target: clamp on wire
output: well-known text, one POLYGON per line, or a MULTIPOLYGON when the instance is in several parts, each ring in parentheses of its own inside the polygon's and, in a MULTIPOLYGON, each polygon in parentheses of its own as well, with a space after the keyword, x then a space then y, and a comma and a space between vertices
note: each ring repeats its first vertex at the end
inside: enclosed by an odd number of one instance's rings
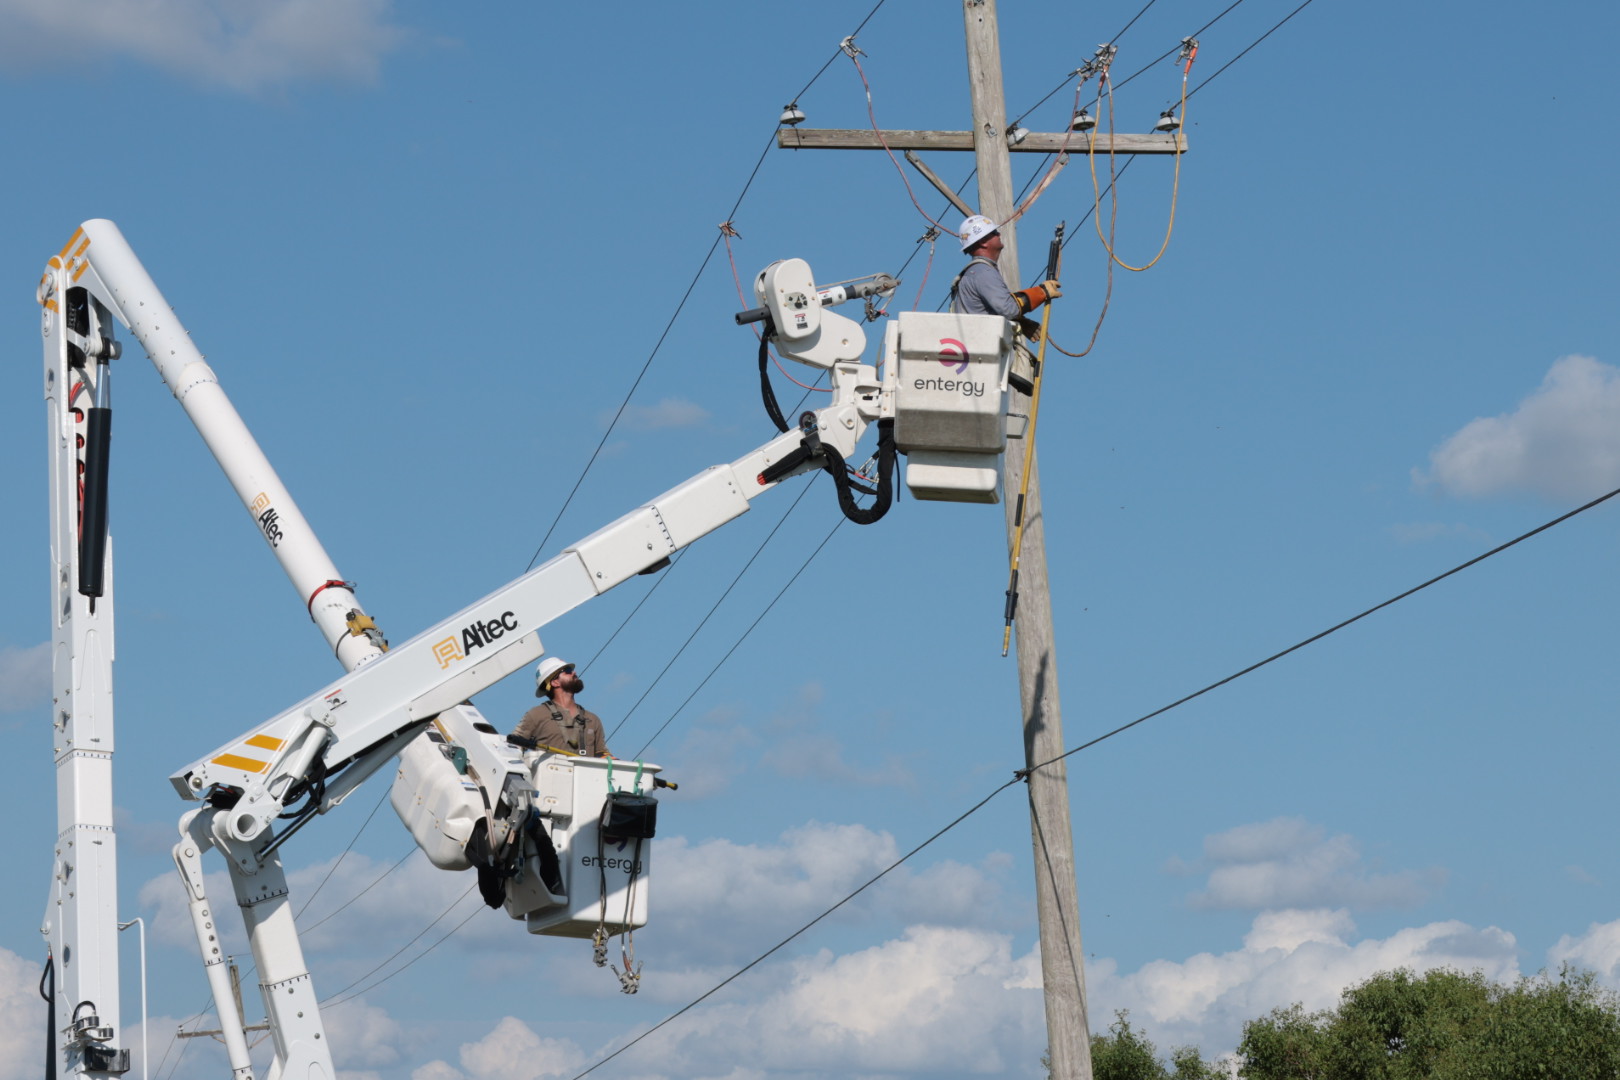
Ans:
POLYGON ((1073 74, 1081 78, 1082 83, 1094 76, 1106 74, 1118 52, 1117 46, 1111 43, 1103 43, 1098 46, 1093 57, 1077 68, 1073 74))
POLYGON ((1196 57, 1199 45, 1198 39, 1189 36, 1181 39, 1181 49, 1178 59, 1185 61, 1184 72, 1184 78, 1190 73, 1190 69, 1196 57))
POLYGON ((869 55, 855 45, 855 35, 849 35, 842 40, 839 47, 844 54, 853 59, 863 55, 869 55))

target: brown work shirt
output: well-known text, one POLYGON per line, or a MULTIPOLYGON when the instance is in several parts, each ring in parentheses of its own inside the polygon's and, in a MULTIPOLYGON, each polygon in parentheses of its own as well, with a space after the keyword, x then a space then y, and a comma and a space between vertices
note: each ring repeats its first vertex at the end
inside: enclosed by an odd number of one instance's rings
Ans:
POLYGON ((549 700, 525 712, 515 734, 519 736, 534 739, 539 746, 563 750, 589 757, 603 757, 608 755, 602 723, 596 714, 576 706, 574 714, 571 718, 566 710, 549 700))

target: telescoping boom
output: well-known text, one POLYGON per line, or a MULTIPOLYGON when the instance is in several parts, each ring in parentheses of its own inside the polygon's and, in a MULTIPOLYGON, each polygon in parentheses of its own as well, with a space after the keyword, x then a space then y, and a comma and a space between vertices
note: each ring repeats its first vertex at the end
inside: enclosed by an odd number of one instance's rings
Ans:
MULTIPOLYGON (((207 444, 346 674, 172 774, 171 783, 194 807, 183 816, 175 854, 234 1077, 252 1077, 242 1014, 218 943, 216 905, 205 891, 202 855, 214 848, 224 857, 251 944, 274 1046, 270 1077, 332 1077, 333 1069, 318 1002, 294 923, 279 849, 309 821, 341 804, 363 781, 400 756, 392 804, 437 866, 478 869, 484 898, 543 934, 598 936, 645 922, 646 892, 634 892, 653 818, 646 808, 614 823, 603 807, 615 798, 612 767, 508 743, 467 701, 542 655, 541 627, 632 577, 661 569, 675 552, 748 511, 751 501, 792 476, 823 468, 835 477, 843 511, 859 521, 876 520, 888 506, 896 452, 910 456, 905 480, 917 497, 991 503, 1007 433, 1006 392, 1013 338, 1000 317, 903 313, 887 325, 881 366, 861 363, 867 340, 860 324, 825 308, 898 285, 883 276, 849 287, 818 288, 802 259, 773 263, 754 282, 760 307, 737 318, 765 324, 761 346, 829 373, 832 403, 787 423, 763 386, 780 434, 736 460, 704 470, 572 545, 527 573, 393 648, 339 573, 172 310, 112 221, 86 222, 48 264, 39 284, 52 459, 52 513, 60 840, 44 931, 61 1001, 74 1003, 69 1017, 53 1016, 53 1066, 68 1075, 109 1076, 128 1070, 130 1053, 119 1046, 115 842, 111 819, 111 543, 106 526, 111 422, 110 369, 122 352, 114 332, 121 323, 141 344, 207 444), (610 828, 636 841, 634 856, 620 860, 630 888, 610 891, 600 844, 610 828), (866 489, 846 465, 873 424, 879 432, 876 489, 866 489), (857 509, 852 489, 876 494, 876 505, 857 509), (599 920, 594 911, 593 875, 601 878, 599 920)), ((652 787, 658 766, 645 765, 624 793, 638 798, 652 787)))

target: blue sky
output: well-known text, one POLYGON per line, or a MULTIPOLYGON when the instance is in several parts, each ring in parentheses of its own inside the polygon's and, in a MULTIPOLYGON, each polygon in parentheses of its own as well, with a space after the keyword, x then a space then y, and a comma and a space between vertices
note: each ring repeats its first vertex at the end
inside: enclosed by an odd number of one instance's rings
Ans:
MULTIPOLYGON (((50 867, 45 462, 33 281, 80 220, 115 219, 181 316, 336 561, 393 639, 401 641, 523 571, 729 216, 740 275, 797 255, 829 281, 900 268, 927 227, 883 155, 771 151, 731 215, 783 105, 819 71, 870 5, 573 8, 304 0, 32 3, 0 1, 0 73, 16 137, 0 249, 13 300, 0 311, 12 358, 0 402, 12 517, 0 590, 0 727, 15 748, 1 853, 16 882, 0 901, 0 1078, 27 1075, 38 1040, 39 918, 50 867)), ((1528 22, 1501 6, 1317 0, 1192 98, 1173 238, 1151 272, 1119 274, 1095 353, 1050 366, 1039 436, 1067 743, 1077 744, 1205 685, 1620 485, 1620 322, 1612 302, 1613 164, 1601 43, 1620 31, 1613 5, 1554 2, 1528 22)), ((1574 961, 1620 987, 1620 847, 1611 820, 1616 509, 1604 505, 1242 680, 1070 759, 1071 792, 1093 1027, 1124 1007, 1158 1042, 1229 1052, 1244 1020, 1295 1000, 1320 1008, 1376 969, 1453 964, 1502 978, 1574 961)), ((841 526, 821 485, 784 490, 692 549, 588 671, 585 695, 629 754, 671 720, 649 751, 683 787, 663 801, 643 993, 626 999, 578 943, 529 938, 501 915, 482 914, 397 977, 327 1013, 340 1068, 350 1078, 570 1077, 762 952, 995 788, 1021 760, 1014 667, 998 655, 1006 553, 999 510, 904 501, 876 527, 841 526), (665 677, 647 689, 788 509, 788 519, 665 677), (681 705, 801 566, 798 579, 689 704, 681 705)), ((166 775, 339 673, 182 413, 134 344, 117 370, 112 524, 117 560, 122 909, 150 922, 153 1066, 206 996, 167 853, 179 812, 166 775)), ((1038 1076, 1042 1045, 1026 807, 1010 790, 846 910, 594 1075, 611 1077, 1038 1076)), ((705 270, 548 544, 547 555, 708 465, 736 458, 770 436, 723 247, 705 270)), ((355 841, 309 908, 307 947, 323 997, 354 983, 443 913, 470 883, 413 859, 361 894, 412 845, 402 829, 370 786, 286 849, 295 889, 307 895, 355 841)), ((958 8, 889 0, 858 35, 880 124, 959 129, 969 114, 958 8)), ((1032 106, 1138 12, 1128 4, 1001 10, 1009 109, 1032 106)), ((1084 161, 1075 161, 1020 224, 1027 278, 1057 220, 1071 231, 1053 334, 1074 350, 1095 320, 1106 281, 1084 161)), ((1158 249, 1172 195, 1170 162, 1144 158, 1120 181, 1119 253, 1138 264, 1158 249)), ((1135 71, 1222 12, 1225 3, 1158 0, 1119 40, 1118 75, 1135 71)), ((646 578, 554 624, 547 645, 581 664, 596 654, 653 583, 646 578)), ((1275 26, 1298 1, 1245 0, 1202 34, 1195 85, 1275 26)), ((799 100, 814 127, 864 126, 860 77, 840 55, 799 100)), ((1118 91, 1119 129, 1144 131, 1180 91, 1168 61, 1118 91)), ((476 702, 504 725, 533 701, 517 678, 476 702)), ((941 242, 920 305, 936 307, 961 259, 941 242)), ((199 1041, 172 1075, 219 1076, 224 1058, 199 1041)), ((1028 117, 1039 131, 1065 122, 1072 86, 1028 117)), ((395 965, 474 911, 464 899, 395 965)), ((124 1018, 135 1044, 134 948, 128 950, 124 1018)), ((901 308, 921 285, 926 249, 902 273, 901 308)), ((971 164, 939 153, 930 164, 954 184, 971 164)))

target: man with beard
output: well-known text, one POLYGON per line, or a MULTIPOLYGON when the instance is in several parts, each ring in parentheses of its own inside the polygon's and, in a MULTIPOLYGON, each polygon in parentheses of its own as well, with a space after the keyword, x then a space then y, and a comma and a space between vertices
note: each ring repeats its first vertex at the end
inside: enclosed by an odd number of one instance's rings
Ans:
POLYGON ((536 696, 547 698, 542 704, 527 711, 514 734, 537 745, 589 757, 612 757, 605 744, 605 737, 600 717, 577 704, 575 697, 584 687, 583 681, 576 673, 574 664, 553 656, 542 660, 536 670, 536 696))

